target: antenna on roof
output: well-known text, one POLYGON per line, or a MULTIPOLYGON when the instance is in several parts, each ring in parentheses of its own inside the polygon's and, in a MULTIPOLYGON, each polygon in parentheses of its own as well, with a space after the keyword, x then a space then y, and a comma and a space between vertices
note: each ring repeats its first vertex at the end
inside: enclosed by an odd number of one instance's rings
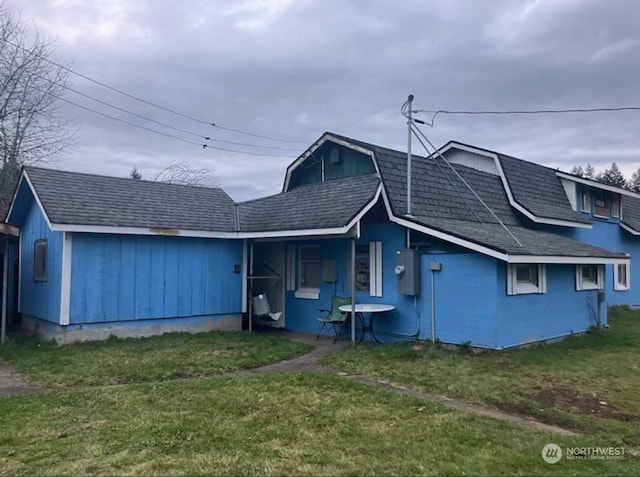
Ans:
POLYGON ((412 193, 411 189, 412 181, 412 148, 411 150, 412 142, 412 125, 413 121, 412 116, 412 106, 414 97, 411 93, 408 97, 407 102, 403 106, 403 111, 406 111, 408 130, 407 160, 407 215, 411 217, 411 205, 412 193))

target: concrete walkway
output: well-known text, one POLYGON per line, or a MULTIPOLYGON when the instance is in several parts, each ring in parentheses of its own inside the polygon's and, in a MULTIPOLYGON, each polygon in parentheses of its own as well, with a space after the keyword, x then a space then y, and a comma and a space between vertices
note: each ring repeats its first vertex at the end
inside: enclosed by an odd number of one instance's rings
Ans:
POLYGON ((43 391, 43 389, 37 386, 33 385, 27 383, 20 373, 7 363, 0 359, 0 397, 20 395, 37 393, 43 391))

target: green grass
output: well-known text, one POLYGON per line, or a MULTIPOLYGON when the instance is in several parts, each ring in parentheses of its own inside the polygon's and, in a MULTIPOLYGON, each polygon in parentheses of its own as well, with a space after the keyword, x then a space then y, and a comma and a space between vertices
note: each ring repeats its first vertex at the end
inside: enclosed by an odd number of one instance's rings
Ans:
POLYGON ((374 389, 331 374, 285 373, 266 375, 142 384, 113 388, 98 388, 0 399, 0 474, 9 475, 96 475, 196 475, 387 475, 427 474, 450 475, 550 475, 637 474, 638 462, 628 457, 620 461, 562 461, 552 466, 541 459, 541 448, 551 441, 563 447, 603 445, 599 440, 588 437, 563 437, 521 428, 508 423, 466 414, 412 398, 374 389))
POLYGON ((52 342, 41 342, 34 339, 16 339, 8 341, 7 346, 0 347, 0 356, 28 376, 29 380, 50 387, 60 387, 78 385, 100 385, 207 376, 242 369, 257 367, 310 352, 311 346, 280 338, 245 332, 227 331, 215 331, 206 333, 191 334, 185 333, 170 333, 149 338, 111 339, 105 341, 80 343, 58 346, 52 342))
POLYGON ((490 353, 472 356, 463 352, 446 350, 437 345, 426 345, 425 352, 417 353, 410 348, 413 343, 400 343, 392 345, 358 347, 325 358, 323 363, 347 372, 381 378, 403 386, 436 393, 471 402, 485 404, 512 412, 533 416, 543 421, 600 436, 601 445, 623 445, 638 448, 640 442, 640 312, 614 307, 609 314, 610 328, 570 338, 556 343, 525 349, 490 353))

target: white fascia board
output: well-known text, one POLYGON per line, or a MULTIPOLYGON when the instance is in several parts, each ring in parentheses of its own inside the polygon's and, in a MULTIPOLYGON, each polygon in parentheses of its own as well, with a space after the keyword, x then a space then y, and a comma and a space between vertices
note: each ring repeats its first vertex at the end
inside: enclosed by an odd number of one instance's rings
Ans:
POLYGON ((454 142, 448 144, 438 151, 442 154, 451 149, 458 149, 467 152, 476 154, 493 159, 499 174, 502 183, 508 198, 510 205, 535 223, 562 226, 581 228, 592 228, 592 225, 583 223, 550 218, 538 217, 533 214, 517 202, 514 198, 506 177, 497 154, 492 153, 469 146, 460 144, 454 142))
POLYGON ((607 191, 617 193, 623 195, 640 199, 640 194, 613 186, 608 185, 595 181, 574 176, 570 174, 560 171, 556 171, 556 175, 561 178, 565 179, 607 191))
POLYGON ((568 264, 593 264, 597 265, 608 264, 629 264, 631 258, 610 258, 588 257, 553 256, 516 255, 507 255, 507 263, 525 263, 568 264))
POLYGON ((287 168, 284 185, 283 186, 283 192, 288 191, 292 172, 319 148, 326 142, 329 141, 364 154, 371 157, 378 176, 380 176, 379 169, 374 155, 372 151, 350 143, 342 139, 337 138, 329 133, 326 133, 310 147, 297 159, 291 164, 287 168))
MULTIPOLYGON (((51 221, 46 213, 44 208, 32 183, 28 176, 27 172, 23 170, 21 181, 23 177, 30 189, 33 195, 43 217, 48 225, 49 229, 54 230, 51 221)), ((10 214, 13 208, 13 200, 9 213, 10 214)), ((14 199, 18 196, 14 195, 14 199)), ((17 194, 18 189, 16 189, 16 194, 17 194)))
POLYGON ((640 235, 640 232, 628 226, 622 222, 619 223, 619 224, 622 229, 626 231, 635 236, 636 236, 640 235))
POLYGON ((60 314, 60 325, 65 326, 69 324, 70 314, 70 303, 71 281, 72 246, 72 240, 73 234, 69 232, 63 232, 61 279, 61 291, 60 314))

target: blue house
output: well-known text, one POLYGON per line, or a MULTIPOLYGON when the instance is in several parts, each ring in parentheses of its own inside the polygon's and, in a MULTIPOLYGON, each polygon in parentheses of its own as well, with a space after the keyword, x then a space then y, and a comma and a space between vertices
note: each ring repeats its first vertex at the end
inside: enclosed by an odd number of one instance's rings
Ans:
POLYGON ((355 303, 392 304, 395 309, 376 318, 375 331, 380 337, 425 339, 497 349, 560 337, 607 324, 607 304, 631 301, 630 256, 640 221, 640 205, 633 209, 640 196, 599 188, 599 184, 487 150, 451 142, 430 158, 414 156, 408 188, 406 154, 327 132, 288 167, 281 194, 236 204, 221 190, 174 185, 31 168, 25 168, 7 221, 21 227, 20 309, 27 324, 41 334, 65 341, 96 336, 144 334, 166 331, 240 327, 256 296, 265 295, 278 320, 252 313, 249 322, 315 333, 319 308, 327 308, 333 295, 348 297, 355 286, 355 303), (595 190, 604 193, 610 211, 605 219, 595 190), (583 191, 589 189, 590 210, 580 208, 583 191), (619 242, 608 237, 613 230, 621 234, 619 242))

